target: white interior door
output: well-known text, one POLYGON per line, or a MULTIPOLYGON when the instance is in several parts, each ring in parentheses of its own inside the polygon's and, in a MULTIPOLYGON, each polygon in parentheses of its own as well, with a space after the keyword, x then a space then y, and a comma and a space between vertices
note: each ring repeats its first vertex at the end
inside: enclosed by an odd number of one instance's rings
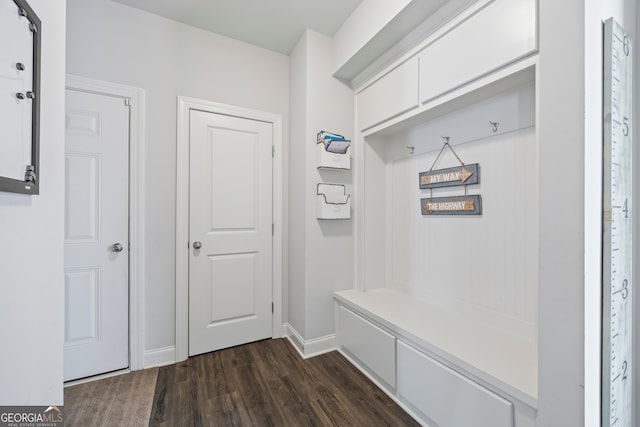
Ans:
POLYGON ((195 355, 270 337, 272 336, 272 155, 273 133, 272 124, 259 121, 206 112, 190 110, 190 177, 189 336, 189 355, 195 355))
POLYGON ((65 320, 64 381, 72 380, 129 367, 128 333, 128 181, 129 107, 125 105, 125 99, 67 89, 66 94, 66 215, 65 238, 65 320))

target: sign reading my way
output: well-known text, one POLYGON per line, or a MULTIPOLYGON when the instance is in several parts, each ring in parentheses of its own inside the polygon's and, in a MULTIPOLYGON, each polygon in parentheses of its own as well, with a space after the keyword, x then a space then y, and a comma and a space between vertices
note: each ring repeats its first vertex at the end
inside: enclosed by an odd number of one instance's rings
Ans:
POLYGON ((473 164, 467 165, 432 171, 419 173, 420 181, 420 189, 426 189, 449 186, 477 184, 479 181, 478 164, 473 164))

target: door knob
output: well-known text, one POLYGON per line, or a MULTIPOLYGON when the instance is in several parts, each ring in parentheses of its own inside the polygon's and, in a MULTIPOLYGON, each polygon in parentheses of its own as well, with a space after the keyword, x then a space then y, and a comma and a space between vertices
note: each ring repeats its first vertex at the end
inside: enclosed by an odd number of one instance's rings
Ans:
POLYGON ((112 251, 115 252, 122 252, 123 250, 123 245, 119 243, 116 243, 112 245, 112 251))
POLYGON ((199 241, 195 241, 193 244, 193 248, 197 250, 200 249, 201 249, 202 245, 203 244, 199 241))

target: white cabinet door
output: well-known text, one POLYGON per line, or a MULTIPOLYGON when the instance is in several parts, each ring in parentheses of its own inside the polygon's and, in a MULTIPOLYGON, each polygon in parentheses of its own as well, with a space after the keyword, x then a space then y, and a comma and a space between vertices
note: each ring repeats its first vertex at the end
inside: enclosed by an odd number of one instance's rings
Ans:
POLYGON ((418 75, 418 58, 414 57, 402 64, 357 95, 357 110, 358 126, 361 131, 419 106, 418 75))
POLYGON ((121 98, 71 90, 66 90, 66 182, 65 267, 65 318, 64 381, 71 380, 129 367, 128 336, 128 239, 128 192, 129 108, 121 98))
POLYGON ((420 102, 425 103, 434 98, 502 67, 537 50, 536 0, 498 0, 486 7, 419 53, 420 67, 420 102))
POLYGON ((200 111, 192 110, 190 114, 190 232, 189 283, 189 355, 195 355, 270 337, 272 331, 272 124, 253 120, 200 111))

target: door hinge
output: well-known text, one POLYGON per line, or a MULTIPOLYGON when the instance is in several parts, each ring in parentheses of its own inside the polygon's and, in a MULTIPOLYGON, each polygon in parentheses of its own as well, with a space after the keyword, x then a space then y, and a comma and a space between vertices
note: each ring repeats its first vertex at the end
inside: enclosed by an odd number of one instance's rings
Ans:
POLYGON ((125 98, 124 100, 125 106, 129 106, 131 105, 131 101, 130 98, 125 98))
POLYGON ((274 304, 272 301, 272 308, 271 306, 272 310, 272 313, 274 313, 274 304))
POLYGON ((275 225, 276 224, 272 223, 272 236, 276 235, 275 234, 275 225))
POLYGON ((272 145, 272 158, 275 157, 275 147, 276 146, 272 145))

